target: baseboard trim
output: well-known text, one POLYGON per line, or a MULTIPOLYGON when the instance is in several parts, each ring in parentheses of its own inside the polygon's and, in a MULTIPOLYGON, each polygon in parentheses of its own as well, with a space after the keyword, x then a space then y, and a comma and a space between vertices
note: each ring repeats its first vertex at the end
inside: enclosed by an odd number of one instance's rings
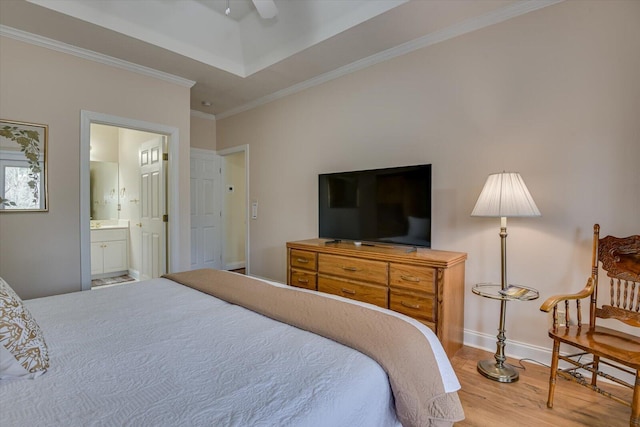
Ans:
MULTIPOLYGON (((537 346, 522 342, 507 339, 505 347, 505 355, 509 358, 520 360, 530 360, 549 367, 551 363, 552 349, 552 340, 549 339, 549 348, 537 346)), ((497 336, 464 329, 464 345, 495 353, 497 336)), ((634 382, 634 375, 622 373, 604 364, 600 364, 600 370, 610 375, 615 376, 624 380, 631 384, 634 382)), ((599 377, 598 380, 612 384, 613 382, 605 378, 599 377)), ((570 366, 561 361, 560 368, 567 368, 570 366)), ((590 360, 590 356, 586 355, 584 360, 590 360)), ((561 349, 561 354, 567 354, 567 352, 561 349)))
MULTIPOLYGON (((546 365, 550 365, 551 359, 551 349, 552 343, 550 339, 548 348, 537 346, 522 342, 506 339, 505 354, 508 357, 518 359, 531 359, 535 361, 546 365)), ((465 329, 464 334, 464 345, 480 349, 494 353, 496 352, 496 343, 497 339, 496 335, 491 335, 475 331, 465 329)))
POLYGON ((140 275, 138 270, 133 269, 129 269, 128 272, 128 274, 132 277, 137 280, 140 280, 140 275))

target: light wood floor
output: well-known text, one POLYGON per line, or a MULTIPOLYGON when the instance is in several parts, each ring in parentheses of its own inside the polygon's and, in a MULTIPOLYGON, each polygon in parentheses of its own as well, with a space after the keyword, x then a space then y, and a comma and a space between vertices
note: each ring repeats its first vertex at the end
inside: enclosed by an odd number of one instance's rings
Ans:
MULTIPOLYGON (((452 363, 462 387, 459 396, 465 412, 466 420, 456 423, 456 427, 474 426, 483 427, 530 427, 560 427, 607 427, 628 426, 631 411, 629 407, 616 402, 575 383, 559 378, 556 387, 553 410, 546 408, 549 368, 538 364, 525 361, 521 363, 526 369, 519 369, 520 379, 513 383, 501 383, 487 379, 477 372, 476 366, 477 360, 492 359, 494 354, 469 347, 464 347, 452 358, 452 363)), ((621 395, 630 398, 632 391, 616 386, 609 386, 622 391, 621 395)), ((520 366, 519 361, 509 359, 508 363, 514 366, 520 366)))

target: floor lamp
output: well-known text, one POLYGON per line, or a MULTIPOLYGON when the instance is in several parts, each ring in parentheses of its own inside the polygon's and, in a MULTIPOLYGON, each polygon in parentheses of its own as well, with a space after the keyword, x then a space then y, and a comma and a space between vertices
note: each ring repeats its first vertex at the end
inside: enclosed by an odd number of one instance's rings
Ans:
MULTIPOLYGON (((489 175, 472 212, 470 216, 489 217, 501 217, 500 235, 501 241, 501 290, 505 291, 508 285, 506 269, 507 265, 506 256, 507 217, 532 217, 541 215, 522 178, 519 173, 504 172, 489 175)), ((505 332, 506 298, 501 298, 499 327, 497 339, 497 349, 494 357, 495 361, 485 360, 478 362, 477 369, 484 376, 500 382, 512 382, 518 380, 518 374, 513 367, 505 363, 506 358, 504 353, 505 341, 505 332)))

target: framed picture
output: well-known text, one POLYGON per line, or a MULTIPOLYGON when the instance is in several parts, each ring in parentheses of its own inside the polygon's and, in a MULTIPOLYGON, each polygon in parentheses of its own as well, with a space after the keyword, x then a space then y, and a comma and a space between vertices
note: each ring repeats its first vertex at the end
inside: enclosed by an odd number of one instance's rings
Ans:
POLYGON ((47 160, 48 125, 46 125, 6 120, 0 119, 0 213, 15 212, 39 212, 48 211, 47 160))

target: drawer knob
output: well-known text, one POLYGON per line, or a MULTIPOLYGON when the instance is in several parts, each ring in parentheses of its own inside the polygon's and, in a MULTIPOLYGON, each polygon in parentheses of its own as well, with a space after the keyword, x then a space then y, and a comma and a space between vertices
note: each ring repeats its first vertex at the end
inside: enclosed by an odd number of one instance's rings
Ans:
POLYGON ((402 306, 413 309, 420 309, 421 307, 420 305, 416 304, 417 305, 407 303, 404 301, 402 301, 400 302, 402 306))
POLYGON ((309 282, 309 280, 307 279, 298 278, 297 280, 299 283, 303 283, 308 284, 309 282))
POLYGON ((356 293, 356 291, 350 289, 342 288, 341 287, 341 291, 346 294, 353 295, 357 294, 356 293))
POLYGON ((420 278, 414 276, 400 275, 401 279, 405 281, 418 283, 419 281, 420 283, 420 278))
POLYGON ((297 262, 302 263, 308 263, 309 261, 308 259, 304 258, 297 258, 297 262))
POLYGON ((349 266, 342 266, 342 269, 346 271, 355 272, 356 272, 359 270, 355 267, 349 266))

